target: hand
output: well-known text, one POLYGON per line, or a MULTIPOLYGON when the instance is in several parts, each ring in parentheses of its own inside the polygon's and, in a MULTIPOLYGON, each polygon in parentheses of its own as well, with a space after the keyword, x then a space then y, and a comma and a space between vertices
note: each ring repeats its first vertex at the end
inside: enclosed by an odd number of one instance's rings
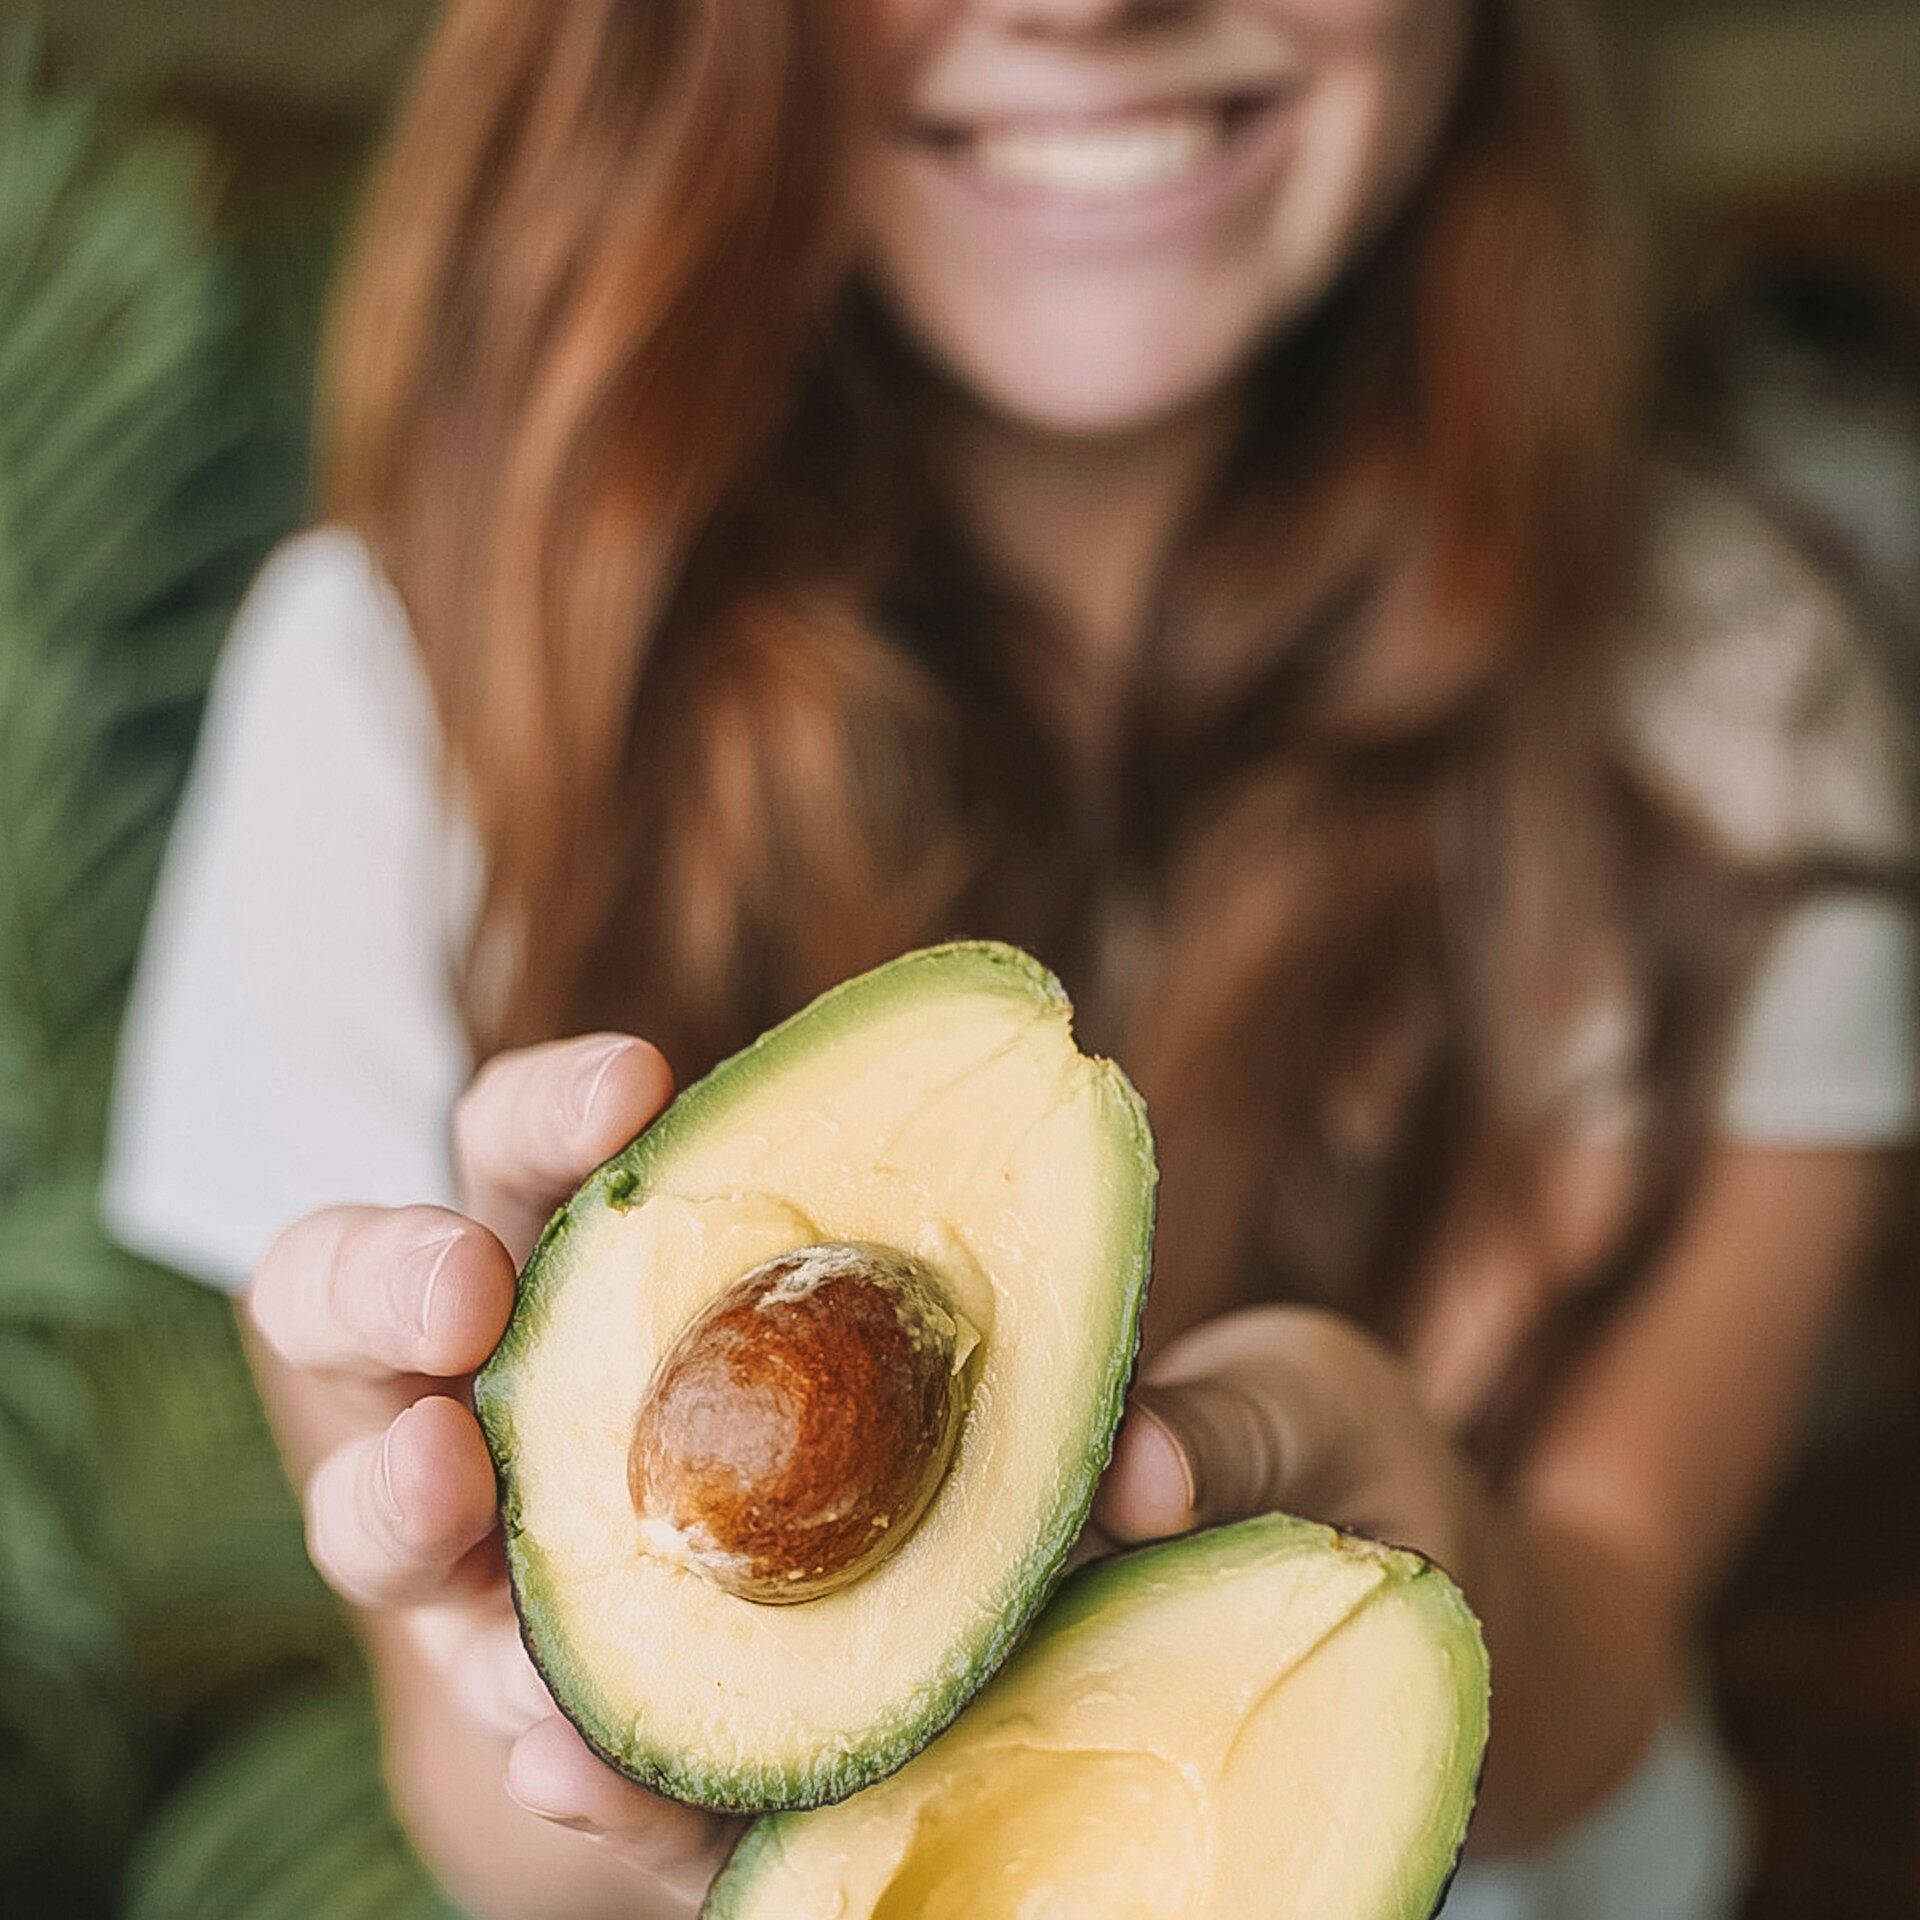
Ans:
POLYGON ((1448 1439, 1423 1412, 1402 1362, 1350 1322, 1319 1310, 1278 1306, 1239 1311, 1206 1324, 1175 1340, 1146 1367, 1133 1393, 1096 1506, 1096 1522, 1111 1539, 1132 1544, 1271 1511, 1294 1512, 1420 1552, 1446 1569, 1472 1598, 1495 1574, 1500 1532, 1493 1503, 1448 1439))
POLYGON ((479 1074, 456 1116, 457 1149, 468 1217, 433 1207, 332 1209, 304 1218, 280 1236, 253 1280, 248 1304, 259 1338, 293 1383, 290 1401, 318 1459, 303 1489, 309 1547, 316 1566, 341 1596, 376 1616, 376 1629, 404 1631, 480 1740, 495 1740, 508 1795, 540 1818, 596 1837, 660 1887, 670 1910, 692 1910, 721 1860, 735 1824, 655 1797, 605 1767, 561 1716, 523 1649, 507 1593, 491 1463, 467 1396, 468 1381, 501 1337, 513 1305, 516 1270, 551 1210, 593 1168, 642 1128, 671 1097, 671 1076, 659 1053, 640 1041, 605 1035, 501 1056, 479 1074))

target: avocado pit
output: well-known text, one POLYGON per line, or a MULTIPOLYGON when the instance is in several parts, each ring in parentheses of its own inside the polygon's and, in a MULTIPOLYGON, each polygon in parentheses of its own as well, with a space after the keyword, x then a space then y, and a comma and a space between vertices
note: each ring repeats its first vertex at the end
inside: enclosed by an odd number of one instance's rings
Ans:
POLYGON ((964 1411, 963 1368, 976 1336, 950 1306, 934 1270, 904 1251, 865 1242, 829 1242, 795 1249, 765 1262, 728 1288, 680 1334, 655 1372, 636 1420, 628 1457, 628 1489, 649 1550, 687 1564, 724 1591, 761 1604, 791 1604, 819 1598, 861 1578, 902 1545, 933 1498, 951 1460, 964 1411))

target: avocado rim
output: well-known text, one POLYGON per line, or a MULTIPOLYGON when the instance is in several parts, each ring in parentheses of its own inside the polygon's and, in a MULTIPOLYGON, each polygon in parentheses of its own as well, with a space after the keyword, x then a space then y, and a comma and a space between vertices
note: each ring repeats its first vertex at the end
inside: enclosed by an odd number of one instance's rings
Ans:
POLYGON ((515 1400, 519 1371, 533 1353, 549 1292, 563 1280, 565 1247, 581 1219, 598 1208, 628 1209, 647 1196, 652 1172, 683 1137, 724 1123, 730 1102, 784 1063, 898 999, 958 975, 969 985, 1013 996, 1070 1023, 1072 1006, 1059 980, 1036 959, 1002 942, 963 940, 917 950, 835 986, 725 1060, 683 1092, 638 1136, 592 1172, 552 1216, 520 1272, 509 1326, 472 1385, 475 1407, 494 1466, 512 1600, 523 1644, 562 1713, 603 1760, 630 1779, 671 1799, 710 1810, 754 1814, 807 1809, 843 1799, 896 1772, 946 1727, 1009 1656, 1059 1584, 1111 1454, 1138 1354, 1141 1320, 1150 1274, 1158 1170, 1143 1101, 1116 1063, 1089 1056, 1132 1173, 1131 1189, 1108 1223, 1105 1258, 1117 1307, 1110 1347, 1093 1377, 1085 1450, 1061 1467, 1061 1490, 1024 1555, 1010 1569, 1001 1589, 1009 1598, 978 1633, 951 1649, 937 1677, 856 1744, 842 1741, 796 1768, 746 1765, 716 1768, 688 1760, 630 1723, 624 1740, 591 1675, 565 1660, 566 1639, 542 1557, 521 1526, 515 1474, 515 1400))

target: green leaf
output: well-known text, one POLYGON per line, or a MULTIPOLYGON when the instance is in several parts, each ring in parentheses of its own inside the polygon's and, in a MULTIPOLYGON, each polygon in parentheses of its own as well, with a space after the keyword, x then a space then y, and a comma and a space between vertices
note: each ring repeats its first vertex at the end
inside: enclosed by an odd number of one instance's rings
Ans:
POLYGON ((341 1686, 272 1713, 202 1766, 163 1810, 133 1863, 125 1909, 127 1920, 446 1920, 447 1909, 412 1855, 391 1814, 381 1774, 372 1703, 361 1689, 341 1686))
POLYGON ((286 423, 261 383, 239 379, 246 297, 204 228, 201 145, 178 131, 132 130, 86 99, 45 99, 17 89, 0 95, 0 1186, 29 1159, 66 1160, 98 1143, 114 1033, 169 815, 185 769, 194 710, 236 593, 296 507, 298 460, 282 458, 279 485, 262 485, 265 422, 286 423))
MULTIPOLYGON (((95 1218, 99 1156, 119 1015, 217 644, 248 577, 300 509, 303 431, 281 371, 248 342, 254 300, 205 226, 207 157, 197 137, 117 117, 91 96, 35 92, 18 36, 8 36, 0 79, 0 1885, 37 1915, 104 1912, 147 1803, 170 1796, 149 1858, 188 1860, 193 1822, 251 1762, 225 1751, 234 1726, 291 1765, 311 1718, 274 1726, 286 1689, 359 1685, 359 1663, 338 1611, 305 1563, 297 1514, 250 1383, 227 1303, 113 1249, 95 1218)), ((388 1889, 399 1914, 419 1881, 387 1819, 387 1869, 342 1882, 388 1889)), ((379 1779, 370 1764, 327 1788, 377 1810, 379 1779)), ((302 1899, 299 1861, 283 1847, 271 1876, 302 1899)), ((336 1725, 330 1764, 348 1764, 336 1725)))
POLYGON ((250 1698, 287 1673, 356 1674, 360 1662, 337 1604, 322 1586, 306 1558, 301 1521, 246 1368, 229 1303, 201 1287, 149 1270, 139 1278, 140 1301, 117 1326, 90 1333, 74 1347, 95 1392, 90 1444, 112 1471, 104 1474, 98 1538, 120 1589, 122 1614, 149 1711, 167 1720, 215 1697, 250 1698))

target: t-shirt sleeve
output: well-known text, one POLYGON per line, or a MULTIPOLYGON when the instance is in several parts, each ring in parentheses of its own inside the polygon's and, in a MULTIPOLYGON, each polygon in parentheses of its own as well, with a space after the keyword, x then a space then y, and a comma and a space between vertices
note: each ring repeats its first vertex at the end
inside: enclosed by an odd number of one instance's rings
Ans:
MULTIPOLYGON (((1916 826, 1913 731, 1868 633, 1822 573, 1736 492, 1698 487, 1674 493, 1655 588, 1662 641, 1629 689, 1629 717, 1651 773, 1738 856, 1766 865, 1812 862, 1911 873, 1920 839, 1916 826)), ((1890 892, 1827 890, 1792 905, 1770 937, 1738 1010, 1716 1116, 1725 1135, 1755 1144, 1876 1147, 1906 1142, 1920 1124, 1920 1023, 1916 1019, 1920 946, 1911 902, 1890 892)))
POLYGON ((1775 933, 1751 986, 1737 1028, 1717 1114, 1723 1134, 1753 1144, 1816 1147, 1879 1147, 1905 1144, 1920 1128, 1920 1032, 1916 1032, 1916 972, 1920 950, 1913 913, 1904 903, 1880 897, 1847 894, 1816 898, 1792 910, 1775 933))
POLYGON ((292 541, 267 567, 244 605, 215 680, 197 759, 164 865, 122 1040, 101 1206, 110 1232, 130 1248, 223 1287, 241 1286, 281 1227, 313 1207, 345 1202, 393 1204, 453 1198, 447 1119, 469 1067, 451 988, 471 861, 439 795, 437 729, 400 610, 355 537, 329 528, 292 541))

